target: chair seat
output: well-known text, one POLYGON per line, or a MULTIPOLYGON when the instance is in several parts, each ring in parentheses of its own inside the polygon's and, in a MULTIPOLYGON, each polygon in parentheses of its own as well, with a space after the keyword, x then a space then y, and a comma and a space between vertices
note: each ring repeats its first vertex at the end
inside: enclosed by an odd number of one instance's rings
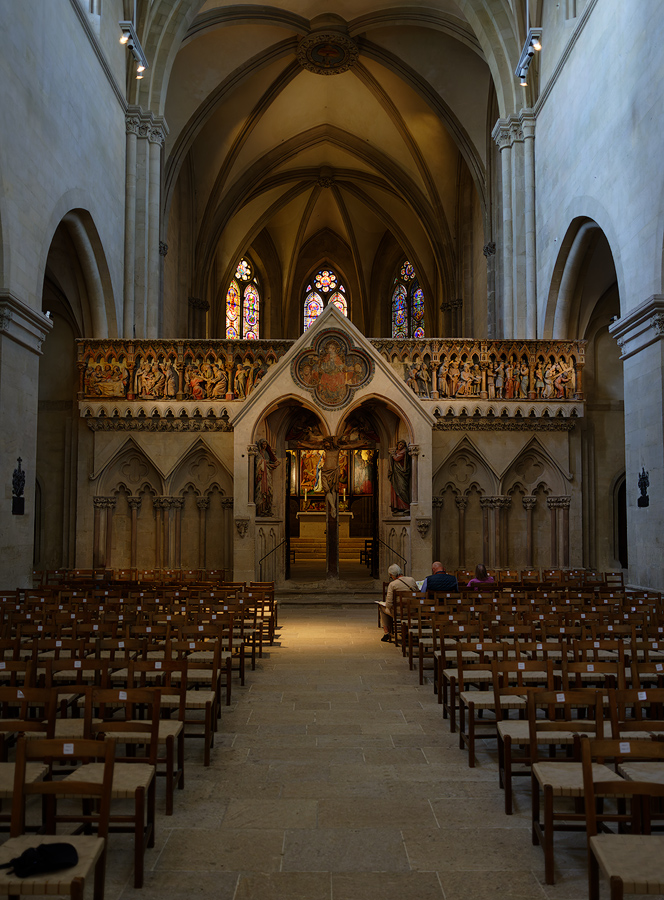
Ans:
MULTIPOLYGON (((14 792, 14 786, 15 764, 12 762, 2 762, 0 765, 0 800, 12 799, 14 792)), ((43 779, 48 770, 47 766, 40 763, 26 763, 26 783, 32 783, 43 779)))
MULTIPOLYGON (((215 691, 195 690, 188 690, 186 693, 186 705, 187 709, 204 709, 208 703, 214 703, 216 696, 215 691)), ((161 700, 161 706, 164 708, 179 708, 180 702, 179 695, 162 695, 161 700)))
POLYGON ((625 893, 652 894, 664 892, 664 836, 659 835, 602 834, 590 837, 590 846, 595 855, 600 866, 608 878, 618 877, 622 880, 625 893))
MULTIPOLYGON (((145 763, 128 763, 116 762, 114 766, 111 796, 116 799, 130 799, 134 797, 137 790, 143 787, 146 791, 155 775, 155 767, 145 763)), ((83 780, 97 784, 102 784, 104 766, 100 763, 91 763, 79 767, 76 771, 62 780, 67 781, 79 781, 83 780)))
MULTIPOLYGON (((131 744, 145 744, 149 742, 150 738, 149 733, 145 731, 133 732, 131 730, 132 720, 127 722, 128 729, 126 732, 122 731, 114 731, 112 735, 118 743, 131 744)), ((165 743, 169 737, 177 737, 182 730, 183 724, 179 719, 159 719, 159 744, 165 743)), ((146 719, 136 723, 144 726, 146 723, 146 719)), ((162 699, 162 705, 164 705, 163 698, 162 699)))
MULTIPOLYGON (((624 763, 618 766, 619 773, 628 780, 644 782, 664 783, 664 763, 652 761, 645 761, 641 762, 634 762, 624 763)), ((621 735, 621 741, 624 736, 621 735)))
MULTIPOLYGON (((529 729, 529 723, 525 720, 512 720, 498 723, 498 732, 501 737, 510 736, 513 744, 526 745, 530 744, 529 729)), ((542 731, 538 733, 538 745, 570 745, 574 743, 574 735, 587 733, 582 731, 567 731, 563 729, 559 731, 542 731)), ((594 724, 590 723, 588 732, 589 736, 594 736, 594 724)))
MULTIPOLYGON (((464 691, 459 694, 461 702, 467 705, 472 702, 476 709, 495 709, 495 703, 494 695, 492 691, 464 691)), ((525 709, 526 705, 526 698, 522 696, 518 695, 517 696, 501 697, 501 709, 525 709)))
POLYGON ((7 840, 0 848, 0 864, 8 863, 11 859, 19 856, 27 849, 45 843, 59 843, 65 840, 76 848, 79 860, 76 866, 56 872, 42 874, 22 879, 8 873, 6 869, 0 870, 0 895, 43 894, 70 894, 70 886, 73 879, 78 878, 85 880, 92 871, 104 848, 104 840, 93 836, 61 835, 24 835, 7 840))
MULTIPOLYGON (((535 763, 532 768, 533 774, 542 787, 551 787, 554 796, 577 797, 582 797, 584 793, 582 767, 581 763, 573 762, 546 761, 535 763)), ((597 763, 593 763, 593 781, 622 781, 621 777, 615 771, 604 765, 597 763)))

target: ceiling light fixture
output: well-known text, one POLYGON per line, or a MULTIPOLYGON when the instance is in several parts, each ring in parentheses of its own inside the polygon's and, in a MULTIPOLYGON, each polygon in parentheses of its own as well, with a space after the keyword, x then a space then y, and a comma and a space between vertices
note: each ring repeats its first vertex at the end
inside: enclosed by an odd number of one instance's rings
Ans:
POLYGON ((542 32, 542 28, 530 28, 525 42, 516 68, 515 73, 520 79, 521 86, 527 86, 526 75, 531 62, 537 51, 541 50, 542 46, 541 40, 542 32))

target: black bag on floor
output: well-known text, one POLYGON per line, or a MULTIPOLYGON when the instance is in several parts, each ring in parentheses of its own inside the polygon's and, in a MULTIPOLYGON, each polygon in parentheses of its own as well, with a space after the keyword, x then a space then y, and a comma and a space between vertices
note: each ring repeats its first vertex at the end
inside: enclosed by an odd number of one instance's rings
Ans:
POLYGON ((24 878, 46 873, 57 871, 75 866, 78 862, 78 855, 75 847, 68 843, 61 842, 59 843, 41 844, 36 847, 26 849, 23 853, 6 864, 0 865, 0 869, 13 869, 13 874, 20 878, 24 878))

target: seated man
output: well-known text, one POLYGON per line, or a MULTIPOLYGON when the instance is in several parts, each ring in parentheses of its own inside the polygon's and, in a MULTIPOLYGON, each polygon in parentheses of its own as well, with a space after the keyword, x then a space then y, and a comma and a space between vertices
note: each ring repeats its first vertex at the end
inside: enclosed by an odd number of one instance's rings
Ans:
POLYGON ((425 579, 422 585, 422 593, 440 592, 444 591, 451 592, 459 592, 459 587, 458 582, 455 576, 448 574, 440 561, 435 561, 432 565, 432 574, 425 579))

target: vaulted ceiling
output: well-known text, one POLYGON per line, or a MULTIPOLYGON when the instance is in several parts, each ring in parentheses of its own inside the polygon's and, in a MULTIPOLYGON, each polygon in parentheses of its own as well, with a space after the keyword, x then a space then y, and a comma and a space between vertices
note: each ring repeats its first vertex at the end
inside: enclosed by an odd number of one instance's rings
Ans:
POLYGON ((162 109, 169 127, 165 158, 165 214, 169 245, 190 243, 191 293, 219 304, 239 256, 252 250, 272 259, 279 274, 277 289, 284 319, 296 314, 294 298, 313 266, 326 262, 337 266, 353 291, 356 322, 375 327, 371 286, 380 271, 402 254, 413 261, 432 311, 457 291, 460 231, 470 213, 467 196, 470 192, 480 238, 486 224, 488 135, 495 120, 496 96, 491 70, 480 43, 462 9, 472 4, 441 0, 424 7, 410 3, 387 7, 374 0, 331 0, 322 16, 318 0, 292 0, 279 8, 252 3, 229 7, 209 0, 190 14, 180 43, 173 43, 163 81, 162 109))

